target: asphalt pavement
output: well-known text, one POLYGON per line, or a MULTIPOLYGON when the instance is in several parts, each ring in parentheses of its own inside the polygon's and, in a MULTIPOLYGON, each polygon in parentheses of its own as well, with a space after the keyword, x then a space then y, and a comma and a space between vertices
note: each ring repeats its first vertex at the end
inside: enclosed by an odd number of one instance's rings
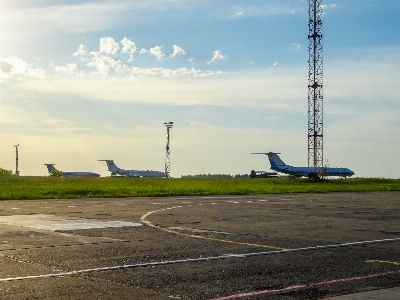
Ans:
POLYGON ((0 214, 0 299, 212 299, 216 300, 233 299, 400 299, 400 224, 397 219, 400 214, 400 192, 379 192, 375 193, 339 193, 188 197, 51 200, 1 201, 0 214))

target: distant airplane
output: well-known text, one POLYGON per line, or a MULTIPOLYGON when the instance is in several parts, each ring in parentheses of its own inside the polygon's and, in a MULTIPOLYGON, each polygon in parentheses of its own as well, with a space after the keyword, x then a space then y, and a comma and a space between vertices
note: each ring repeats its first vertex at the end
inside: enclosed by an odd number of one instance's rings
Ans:
POLYGON ((250 174, 250 178, 278 178, 282 176, 277 175, 279 174, 275 172, 257 171, 252 170, 250 174))
MULTIPOLYGON (((297 177, 309 177, 314 175, 314 172, 310 172, 309 167, 296 167, 286 164, 282 161, 278 155, 279 153, 269 152, 267 153, 250 153, 253 154, 261 154, 268 155, 269 160, 271 165, 271 169, 275 171, 291 175, 297 177)), ((337 176, 346 178, 354 175, 356 173, 347 168, 340 168, 332 167, 334 168, 324 167, 320 167, 316 169, 317 176, 337 176)))
POLYGON ((105 161, 108 167, 108 171, 110 171, 112 176, 113 175, 118 175, 130 177, 166 177, 165 173, 160 171, 144 170, 125 170, 120 168, 116 166, 113 160, 98 160, 101 161, 105 161))
MULTIPOLYGON (((99 174, 92 172, 65 172, 61 171, 64 177, 100 177, 100 174, 99 174)), ((54 170, 56 170, 59 171, 53 166, 56 164, 45 164, 47 167, 49 173, 50 173, 54 170)))

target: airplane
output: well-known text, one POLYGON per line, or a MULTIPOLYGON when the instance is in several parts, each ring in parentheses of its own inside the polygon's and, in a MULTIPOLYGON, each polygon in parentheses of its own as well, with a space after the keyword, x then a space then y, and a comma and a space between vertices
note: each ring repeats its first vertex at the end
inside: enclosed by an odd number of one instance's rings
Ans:
POLYGON ((112 176, 113 175, 119 175, 129 177, 166 177, 165 173, 160 171, 144 170, 125 170, 118 167, 116 165, 113 160, 98 160, 101 161, 105 161, 108 167, 108 171, 110 171, 112 176))
MULTIPOLYGON (((62 172, 63 177, 100 177, 100 174, 92 172, 66 172, 60 171, 61 172, 62 172)), ((54 170, 56 170, 58 171, 54 166, 56 164, 45 164, 47 167, 49 173, 50 173, 54 170)))
POLYGON ((257 171, 252 170, 250 174, 250 178, 278 178, 282 176, 277 175, 279 174, 275 172, 257 171))
POLYGON ((331 176, 335 176, 344 177, 344 178, 353 176, 356 173, 347 168, 339 168, 335 167, 331 168, 327 167, 322 167, 317 168, 316 173, 312 172, 308 167, 295 167, 284 163, 279 156, 280 153, 269 152, 267 153, 250 153, 253 154, 261 154, 268 155, 272 170, 283 173, 288 174, 295 177, 308 177, 331 176))

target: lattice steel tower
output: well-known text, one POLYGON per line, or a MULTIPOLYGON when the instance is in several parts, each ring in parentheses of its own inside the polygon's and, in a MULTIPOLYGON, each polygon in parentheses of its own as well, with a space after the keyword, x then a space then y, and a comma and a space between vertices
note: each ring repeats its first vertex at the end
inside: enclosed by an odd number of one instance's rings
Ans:
POLYGON ((165 168, 165 172, 166 178, 169 178, 170 176, 170 128, 171 130, 173 126, 173 122, 167 122, 169 123, 164 123, 164 125, 167 129, 167 136, 166 153, 165 168))
POLYGON ((321 4, 322 0, 309 0, 309 11, 308 9, 309 17, 309 36, 308 34, 309 44, 308 48, 309 54, 308 90, 308 159, 309 177, 318 177, 321 175, 323 168, 323 95, 322 91, 323 83, 323 58, 322 35, 322 20, 321 22, 322 9, 321 4))

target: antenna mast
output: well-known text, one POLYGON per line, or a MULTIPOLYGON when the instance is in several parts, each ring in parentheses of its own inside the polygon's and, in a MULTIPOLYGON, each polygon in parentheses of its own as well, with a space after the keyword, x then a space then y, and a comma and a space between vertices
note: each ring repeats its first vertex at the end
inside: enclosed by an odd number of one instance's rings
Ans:
POLYGON ((164 125, 167 129, 167 136, 166 153, 165 168, 165 172, 166 178, 169 178, 170 176, 170 128, 171 130, 173 126, 173 122, 167 122, 169 123, 164 123, 164 125))
POLYGON ((319 177, 318 171, 322 172, 323 166, 323 95, 322 91, 323 83, 323 64, 322 31, 322 22, 321 18, 322 12, 321 0, 309 0, 309 11, 309 21, 308 25, 309 29, 309 36, 308 34, 309 44, 308 48, 309 54, 308 90, 308 173, 308 177, 319 177))

